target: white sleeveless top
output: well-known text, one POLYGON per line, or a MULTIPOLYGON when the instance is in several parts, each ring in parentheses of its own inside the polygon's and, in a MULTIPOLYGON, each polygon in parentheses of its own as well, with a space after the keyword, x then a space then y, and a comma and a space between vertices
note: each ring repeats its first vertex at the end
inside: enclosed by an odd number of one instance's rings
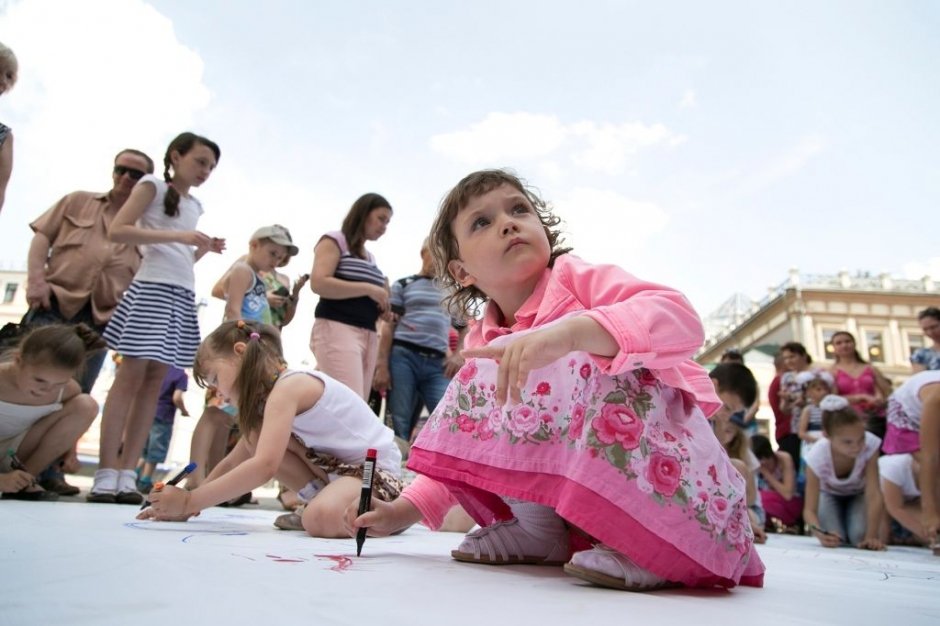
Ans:
MULTIPOLYGON (((6 439, 14 437, 26 431, 42 418, 62 409, 63 405, 61 401, 64 390, 63 385, 56 402, 44 405, 27 405, 10 403, 0 400, 0 439, 6 439)), ((0 454, 6 454, 5 449, 0 454)))
POLYGON ((887 421, 898 428, 919 432, 923 405, 919 395, 922 388, 926 385, 940 383, 940 370, 926 370, 915 374, 892 393, 888 400, 887 421))
POLYGON ((831 450, 831 441, 827 438, 820 439, 806 456, 805 462, 819 478, 821 491, 832 495, 849 496, 863 493, 865 489, 865 468, 867 463, 872 457, 877 455, 881 444, 881 439, 870 432, 866 432, 864 448, 855 459, 855 463, 849 475, 844 478, 836 477, 831 450))
POLYGON ((320 400, 310 409, 296 416, 291 431, 301 438, 307 447, 334 456, 342 462, 352 464, 362 464, 368 448, 377 449, 377 466, 397 477, 401 475, 401 453, 394 441, 393 431, 382 423, 360 396, 338 381, 319 371, 307 370, 286 370, 281 374, 280 379, 295 375, 307 375, 321 380, 326 388, 320 400))

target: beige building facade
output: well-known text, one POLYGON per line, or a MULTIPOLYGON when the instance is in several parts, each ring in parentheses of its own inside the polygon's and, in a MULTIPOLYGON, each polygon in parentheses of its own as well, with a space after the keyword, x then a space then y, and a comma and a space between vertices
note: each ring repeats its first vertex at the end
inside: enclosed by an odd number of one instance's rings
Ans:
POLYGON ((766 390, 775 373, 771 359, 779 346, 789 341, 801 342, 817 364, 824 367, 833 363, 830 341, 835 332, 845 329, 855 336, 859 353, 898 385, 911 374, 909 357, 914 350, 930 345, 931 341, 923 335, 917 319, 918 313, 929 306, 940 306, 940 286, 930 276, 919 280, 898 279, 887 275, 851 274, 844 272, 833 275, 802 274, 794 267, 782 284, 769 290, 768 296, 757 303, 738 296, 730 300, 718 311, 705 319, 706 341, 696 360, 704 364, 717 363, 726 349, 737 349, 744 353, 746 363, 755 373, 761 386, 761 407, 757 419, 772 422, 773 416, 767 403, 766 390))

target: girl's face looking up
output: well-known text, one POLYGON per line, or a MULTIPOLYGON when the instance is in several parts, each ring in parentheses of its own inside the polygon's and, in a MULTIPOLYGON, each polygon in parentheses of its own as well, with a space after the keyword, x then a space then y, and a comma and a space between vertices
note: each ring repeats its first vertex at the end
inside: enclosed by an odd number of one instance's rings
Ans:
POLYGON ((551 253, 549 241, 538 215, 524 194, 510 185, 504 184, 482 195, 472 198, 456 216, 452 228, 459 252, 459 259, 448 262, 448 269, 460 285, 474 285, 490 297, 498 300, 501 291, 518 289, 529 285, 533 287, 547 267, 551 253))

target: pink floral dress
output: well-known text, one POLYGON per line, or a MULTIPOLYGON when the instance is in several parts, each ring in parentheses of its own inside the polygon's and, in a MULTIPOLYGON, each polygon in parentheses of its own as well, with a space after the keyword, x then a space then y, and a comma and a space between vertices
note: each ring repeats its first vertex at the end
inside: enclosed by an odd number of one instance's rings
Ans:
MULTIPOLYGON (((744 480, 734 468, 713 433, 711 425, 690 395, 666 386, 649 369, 638 369, 614 376, 603 373, 589 354, 577 351, 531 374, 519 405, 498 407, 495 399, 496 361, 472 358, 459 371, 413 447, 408 467, 448 485, 461 504, 483 526, 511 515, 501 497, 512 497, 551 506, 568 522, 629 557, 639 565, 664 578, 689 585, 732 587, 739 583, 761 586, 764 568, 753 547, 753 538, 747 515, 744 480)), ((497 338, 494 343, 513 340, 528 330, 497 338)))

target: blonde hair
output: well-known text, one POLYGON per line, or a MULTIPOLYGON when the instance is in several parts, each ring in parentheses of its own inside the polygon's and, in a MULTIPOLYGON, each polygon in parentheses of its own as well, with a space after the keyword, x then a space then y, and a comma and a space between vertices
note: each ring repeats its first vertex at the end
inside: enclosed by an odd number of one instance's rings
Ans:
POLYGON ((241 357, 237 376, 233 384, 238 393, 238 425, 243 436, 260 429, 267 398, 279 374, 285 367, 279 331, 273 326, 253 321, 237 320, 223 323, 204 339, 197 352, 193 372, 196 382, 203 388, 209 387, 206 379, 208 362, 217 359, 234 358, 234 345, 242 341, 246 347, 241 357))
POLYGON ((12 87, 16 82, 18 75, 18 61, 16 56, 10 48, 1 42, 0 43, 0 70, 7 69, 11 70, 13 74, 13 82, 10 86, 12 87))
POLYGON ((523 194, 532 205, 546 233, 551 251, 548 267, 552 267, 557 257, 572 250, 562 247, 563 240, 561 230, 554 228, 562 221, 551 211, 551 206, 541 199, 536 190, 529 186, 511 171, 503 169, 490 169, 473 172, 462 179, 443 199, 431 230, 428 243, 438 277, 443 288, 450 293, 444 298, 443 303, 451 313, 459 317, 472 316, 488 296, 473 285, 462 286, 450 274, 448 267, 449 261, 460 259, 460 252, 453 231, 453 223, 458 214, 472 199, 485 194, 503 185, 509 185, 523 194))

